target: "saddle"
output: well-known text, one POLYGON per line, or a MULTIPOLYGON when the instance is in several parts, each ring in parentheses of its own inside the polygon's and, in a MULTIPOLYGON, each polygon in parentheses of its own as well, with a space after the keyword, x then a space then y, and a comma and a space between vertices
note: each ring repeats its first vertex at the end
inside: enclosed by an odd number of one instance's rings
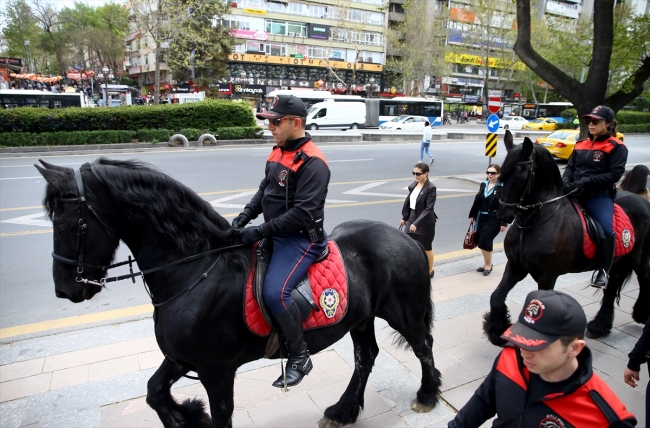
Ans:
MULTIPOLYGON (((300 283, 291 292, 292 297, 299 307, 303 322, 303 330, 307 330, 334 325, 340 321, 347 312, 348 304, 348 296, 347 275, 343 260, 339 249, 335 242, 330 240, 326 248, 316 261, 309 267, 307 273, 300 283)), ((262 287, 270 255, 269 247, 263 243, 252 247, 255 253, 253 263, 249 270, 246 284, 244 300, 244 315, 247 328, 255 335, 265 337, 272 333, 273 319, 263 300, 262 287)), ((270 341, 266 351, 268 355, 270 346, 275 347, 270 341)))
MULTIPOLYGON (((572 200, 573 205, 577 213, 581 220, 583 233, 583 252, 587 258, 594 259, 597 253, 601 240, 606 238, 600 224, 591 217, 587 213, 582 206, 578 204, 576 200, 572 200)), ((615 257, 620 257, 625 255, 632 251, 634 244, 634 229, 628 216, 625 212, 619 205, 614 203, 613 230, 616 234, 615 257)))

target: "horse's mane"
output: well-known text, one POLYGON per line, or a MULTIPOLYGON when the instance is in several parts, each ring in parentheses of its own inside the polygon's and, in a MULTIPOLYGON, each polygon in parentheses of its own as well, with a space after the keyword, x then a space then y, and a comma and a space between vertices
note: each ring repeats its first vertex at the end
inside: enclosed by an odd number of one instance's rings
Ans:
POLYGON ((91 164, 82 165, 82 172, 92 169, 93 173, 108 189, 119 205, 120 210, 135 223, 147 229, 148 232, 164 236, 185 252, 205 251, 222 246, 234 244, 238 240, 236 232, 223 217, 216 212, 209 203, 202 199, 192 190, 146 163, 130 160, 124 161, 101 158, 91 164))
MULTIPOLYGON (((536 178, 533 187, 533 191, 549 187, 549 182, 555 188, 561 191, 562 187, 562 182, 560 172, 555 160, 547 149, 539 145, 533 144, 534 155, 536 171, 536 178)), ((523 153, 523 144, 513 146, 509 151, 501 168, 501 173, 504 177, 514 170, 519 162, 526 161, 527 157, 523 153)))

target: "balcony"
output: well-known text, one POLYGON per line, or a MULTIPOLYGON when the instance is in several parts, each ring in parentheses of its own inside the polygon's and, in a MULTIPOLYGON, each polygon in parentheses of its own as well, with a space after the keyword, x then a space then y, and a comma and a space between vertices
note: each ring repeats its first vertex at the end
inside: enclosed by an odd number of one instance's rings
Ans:
POLYGON ((404 13, 394 12, 389 12, 388 15, 388 20, 390 21, 403 22, 405 19, 405 15, 404 13))
POLYGON ((577 19, 579 18, 579 13, 578 4, 574 4, 552 1, 554 0, 548 0, 546 4, 546 13, 577 19))

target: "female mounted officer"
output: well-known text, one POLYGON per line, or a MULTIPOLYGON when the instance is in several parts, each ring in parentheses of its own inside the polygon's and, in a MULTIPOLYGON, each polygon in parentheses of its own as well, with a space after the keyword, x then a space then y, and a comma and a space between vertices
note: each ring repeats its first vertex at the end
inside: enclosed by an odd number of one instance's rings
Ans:
POLYGON ((613 262, 616 238, 612 224, 616 191, 616 184, 624 173, 628 154, 627 148, 620 140, 616 139, 616 124, 614 111, 608 107, 600 105, 594 108, 590 114, 585 115, 581 118, 588 121, 589 133, 588 138, 578 141, 570 158, 562 178, 564 189, 566 193, 576 188, 579 189, 578 198, 590 216, 594 218, 601 226, 604 236, 601 236, 600 245, 601 266, 591 284, 595 288, 603 288, 607 286, 609 272, 613 262))

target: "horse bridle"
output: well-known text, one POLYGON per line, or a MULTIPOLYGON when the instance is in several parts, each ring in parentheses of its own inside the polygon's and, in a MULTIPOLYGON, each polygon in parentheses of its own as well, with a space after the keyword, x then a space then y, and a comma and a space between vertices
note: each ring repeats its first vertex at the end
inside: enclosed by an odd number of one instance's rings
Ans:
POLYGON ((83 182, 80 169, 75 169, 74 174, 78 192, 78 198, 59 198, 63 203, 79 203, 79 215, 76 246, 74 259, 68 258, 52 252, 53 260, 77 267, 77 276, 75 280, 79 283, 95 285, 105 287, 107 283, 129 279, 134 283, 136 277, 141 276, 146 290, 150 297, 154 306, 159 307, 179 297, 192 289, 208 276, 210 272, 216 265, 220 257, 217 257, 207 270, 187 288, 162 302, 155 302, 152 294, 147 288, 144 275, 158 271, 231 249, 240 248, 245 244, 239 244, 218 248, 194 255, 157 267, 133 273, 133 264, 136 260, 129 256, 128 260, 106 266, 93 265, 85 262, 85 237, 88 227, 86 223, 86 210, 96 218, 109 236, 118 237, 116 233, 104 222, 88 202, 85 196, 83 182), (99 282, 87 279, 82 276, 86 268, 104 271, 128 264, 130 273, 121 276, 100 278, 99 282))

